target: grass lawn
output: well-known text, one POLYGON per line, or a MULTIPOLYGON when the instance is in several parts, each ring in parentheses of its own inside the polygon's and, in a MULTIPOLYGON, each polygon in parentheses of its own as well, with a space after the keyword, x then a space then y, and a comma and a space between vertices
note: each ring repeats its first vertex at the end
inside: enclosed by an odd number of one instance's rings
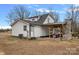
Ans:
POLYGON ((79 53, 79 40, 78 39, 68 40, 63 41, 57 40, 33 40, 21 39, 13 37, 11 37, 9 32, 4 32, 0 33, 0 54, 9 55, 69 55, 73 54, 78 55, 79 53))

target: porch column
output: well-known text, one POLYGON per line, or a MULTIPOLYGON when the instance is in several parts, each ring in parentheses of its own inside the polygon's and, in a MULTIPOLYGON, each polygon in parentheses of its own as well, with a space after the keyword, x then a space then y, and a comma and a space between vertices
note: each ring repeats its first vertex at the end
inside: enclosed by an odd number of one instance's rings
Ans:
POLYGON ((53 26, 52 28, 52 39, 53 37, 53 32, 54 34, 53 26))
POLYGON ((60 40, 62 40, 62 38, 63 32, 62 34, 63 30, 63 26, 64 25, 60 26, 61 34, 60 40))
POLYGON ((49 31, 49 39, 50 37, 50 28, 51 30, 50 26, 48 29, 49 31))

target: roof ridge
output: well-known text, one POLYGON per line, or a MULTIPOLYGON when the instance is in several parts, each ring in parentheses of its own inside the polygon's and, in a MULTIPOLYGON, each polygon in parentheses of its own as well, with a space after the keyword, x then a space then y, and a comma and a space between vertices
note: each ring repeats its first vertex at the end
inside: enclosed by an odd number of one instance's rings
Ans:
POLYGON ((49 15, 49 13, 45 13, 47 14, 35 15, 37 16, 27 17, 30 18, 36 17, 40 16, 49 15))

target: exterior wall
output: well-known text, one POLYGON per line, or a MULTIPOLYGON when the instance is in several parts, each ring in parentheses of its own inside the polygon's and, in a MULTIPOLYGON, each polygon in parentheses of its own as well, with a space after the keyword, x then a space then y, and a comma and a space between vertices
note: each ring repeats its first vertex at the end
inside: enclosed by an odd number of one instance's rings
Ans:
POLYGON ((47 28, 39 26, 35 26, 31 28, 31 37, 37 37, 49 35, 48 34, 47 28))
POLYGON ((49 19, 49 23, 54 23, 54 21, 52 17, 48 16, 44 22, 43 24, 47 24, 48 22, 49 19))
MULTIPOLYGON (((21 21, 17 22, 13 27, 12 25, 12 36, 18 36, 19 34, 23 34, 24 37, 28 37, 29 35, 29 33, 27 35, 27 31, 24 31, 23 28, 24 25, 27 25, 27 30, 29 31, 29 23, 25 23, 21 21)), ((36 26, 32 27, 31 28, 31 37, 37 37, 44 36, 48 35, 48 31, 46 27, 36 26)))
MULTIPOLYGON (((24 21, 19 21, 14 25, 12 27, 12 36, 18 36, 19 34, 23 34, 24 37, 28 37, 29 35, 29 33, 27 33, 27 31, 24 31, 23 28, 24 25, 27 25, 27 28, 28 32, 29 32, 30 28, 29 30, 30 26, 29 28, 29 23, 23 22, 24 21)), ((37 37, 44 36, 48 35, 48 29, 46 27, 38 26, 33 26, 35 27, 31 27, 31 32, 30 30, 31 34, 31 37, 37 37)), ((49 17, 49 23, 53 23, 54 21, 49 15, 44 22, 43 24, 47 24, 48 22, 47 23, 49 17)))
POLYGON ((21 22, 23 21, 19 21, 14 25, 12 27, 12 36, 18 36, 19 34, 23 34, 24 37, 27 37, 28 33, 27 35, 27 31, 24 31, 23 26, 26 25, 27 25, 27 30, 29 30, 29 24, 27 23, 21 22))

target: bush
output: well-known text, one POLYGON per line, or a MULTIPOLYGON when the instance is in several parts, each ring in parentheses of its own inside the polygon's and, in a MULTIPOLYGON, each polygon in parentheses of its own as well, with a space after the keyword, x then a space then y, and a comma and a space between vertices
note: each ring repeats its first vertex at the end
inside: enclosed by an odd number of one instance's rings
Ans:
POLYGON ((73 37, 77 37, 79 33, 77 32, 73 32, 72 35, 73 37))

